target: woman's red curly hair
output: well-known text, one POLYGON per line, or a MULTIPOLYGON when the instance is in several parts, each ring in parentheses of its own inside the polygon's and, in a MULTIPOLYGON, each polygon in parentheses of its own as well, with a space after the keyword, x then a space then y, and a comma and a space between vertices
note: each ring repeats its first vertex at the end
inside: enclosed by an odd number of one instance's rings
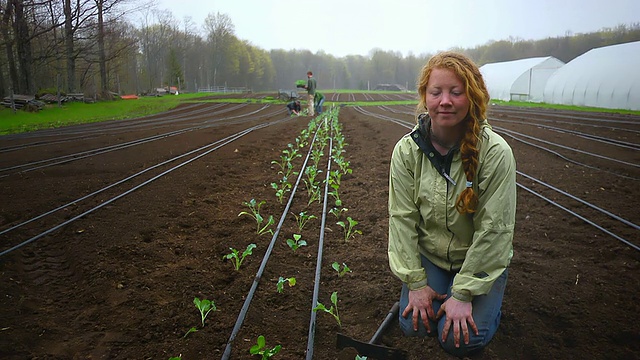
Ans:
MULTIPOLYGON (((416 112, 421 113, 426 110, 426 87, 433 69, 451 69, 464 84, 465 93, 470 103, 468 114, 465 120, 466 130, 460 144, 460 150, 464 171, 468 182, 472 182, 477 172, 480 134, 481 129, 480 124, 485 119, 490 97, 481 73, 477 65, 468 57, 460 53, 447 51, 440 53, 430 58, 422 69, 417 82, 419 101, 416 112)), ((456 210, 462 214, 471 214, 475 212, 478 204, 478 197, 472 187, 467 187, 459 196, 456 202, 456 210)))

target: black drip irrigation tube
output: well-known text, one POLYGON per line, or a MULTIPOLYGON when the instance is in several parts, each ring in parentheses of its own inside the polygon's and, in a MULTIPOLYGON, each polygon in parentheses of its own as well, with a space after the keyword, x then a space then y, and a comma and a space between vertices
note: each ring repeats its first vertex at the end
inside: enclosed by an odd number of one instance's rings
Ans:
MULTIPOLYGON (((245 130, 223 139, 223 142, 217 141, 204 147, 200 148, 188 153, 189 154, 202 150, 216 144, 216 146, 181 163, 176 165, 116 196, 103 202, 96 206, 51 228, 41 233, 10 248, 0 252, 0 257, 5 255, 47 235, 113 202, 166 175, 171 172, 184 166, 214 151, 227 144, 232 142, 249 133, 257 129, 273 125, 278 122, 267 124, 261 124, 245 130)), ((55 209, 30 220, 17 225, 9 229, 2 231, 2 234, 61 209, 63 207, 59 207, 55 209)), ((116 183, 91 194, 96 194, 112 186, 130 179, 148 170, 148 169, 141 172, 116 183)), ((155 166, 154 167, 171 162, 185 155, 185 154, 169 160, 155 166)), ((89 196, 86 196, 78 200, 83 200, 89 196)))
POLYGON ((227 360, 231 357, 232 345, 234 340, 239 332, 247 313, 249 307, 258 286, 267 263, 280 231, 292 203, 299 184, 311 154, 311 150, 315 142, 317 135, 317 130, 312 142, 295 184, 291 191, 291 194, 269 245, 266 251, 260 266, 254 278, 254 280, 245 300, 224 350, 222 360, 227 360))
MULTIPOLYGON (((318 249, 314 288, 308 336, 308 341, 306 353, 306 360, 310 360, 313 358, 314 350, 314 342, 316 323, 316 318, 317 312, 313 310, 317 305, 320 281, 323 252, 323 247, 326 219, 328 195, 328 191, 330 172, 332 158, 330 154, 328 158, 327 173, 325 181, 325 189, 322 215, 318 249)), ((329 149, 329 154, 332 152, 332 139, 330 136, 329 149)))

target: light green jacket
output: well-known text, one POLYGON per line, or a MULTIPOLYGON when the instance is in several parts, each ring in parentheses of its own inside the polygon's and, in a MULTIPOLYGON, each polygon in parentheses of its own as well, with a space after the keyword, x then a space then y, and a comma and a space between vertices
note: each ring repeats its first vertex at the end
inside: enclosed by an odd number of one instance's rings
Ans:
POLYGON ((449 174, 456 186, 442 176, 413 138, 421 135, 417 124, 412 133, 406 135, 397 142, 391 160, 389 186, 389 234, 388 255, 391 271, 413 291, 427 285, 427 275, 421 264, 420 253, 437 266, 446 270, 459 271, 455 276, 451 290, 454 297, 462 301, 471 301, 474 296, 488 293, 493 283, 508 266, 513 254, 512 242, 515 224, 516 201, 515 160, 510 147, 503 138, 496 134, 485 120, 482 124, 478 170, 472 185, 479 199, 476 212, 471 215, 461 215, 454 206, 458 196, 467 185, 459 150, 454 150, 449 174))

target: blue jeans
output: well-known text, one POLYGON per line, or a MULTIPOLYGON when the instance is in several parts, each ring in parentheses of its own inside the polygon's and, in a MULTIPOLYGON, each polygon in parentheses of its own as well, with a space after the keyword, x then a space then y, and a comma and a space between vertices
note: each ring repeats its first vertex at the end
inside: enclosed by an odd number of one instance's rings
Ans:
MULTIPOLYGON (((472 301, 472 315, 478 329, 479 335, 477 335, 469 328, 470 339, 469 344, 464 344, 461 333, 460 347, 456 349, 453 338, 453 327, 450 328, 448 336, 444 343, 439 335, 438 340, 445 351, 455 356, 462 357, 480 350, 488 344, 494 335, 499 325, 501 316, 501 306, 508 276, 508 268, 503 273, 494 283, 488 294, 474 297, 472 301)), ((456 272, 450 272, 434 265, 422 255, 422 264, 427 274, 428 285, 439 294, 447 294, 447 300, 451 295, 451 287, 456 272)), ((403 284, 399 306, 399 321, 400 327, 405 336, 417 336, 422 337, 427 336, 427 331, 419 316, 417 332, 413 330, 412 316, 411 312, 405 319, 401 316, 408 304, 409 288, 403 284)), ((432 330, 430 336, 435 336, 442 333, 446 318, 446 313, 437 323, 429 318, 430 326, 432 330), (437 328, 437 334, 433 330, 437 328)), ((434 315, 436 314, 443 302, 434 299, 433 304, 434 315)))
POLYGON ((325 99, 324 98, 320 100, 316 106, 316 110, 315 110, 317 114, 321 114, 323 110, 322 107, 324 103, 325 99))

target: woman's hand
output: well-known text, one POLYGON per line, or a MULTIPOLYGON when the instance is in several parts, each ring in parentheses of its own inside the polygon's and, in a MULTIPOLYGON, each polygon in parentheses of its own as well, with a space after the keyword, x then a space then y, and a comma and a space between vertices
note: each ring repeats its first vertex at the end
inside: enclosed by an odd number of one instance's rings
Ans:
POLYGON ((459 349, 460 343, 460 332, 462 332, 464 339, 464 343, 468 345, 470 339, 468 324, 477 336, 478 334, 478 330, 472 316, 472 303, 459 301, 452 297, 451 297, 442 304, 437 314, 437 319, 441 318, 446 312, 446 319, 442 334, 442 341, 445 342, 452 324, 453 324, 453 335, 455 347, 459 349))
POLYGON ((428 286, 421 289, 409 291, 408 304, 402 314, 405 319, 412 310, 413 325, 414 331, 418 331, 418 316, 419 314, 428 333, 431 332, 429 321, 429 319, 435 320, 435 316, 432 304, 434 299, 443 300, 446 298, 446 294, 439 294, 430 287, 428 286))

